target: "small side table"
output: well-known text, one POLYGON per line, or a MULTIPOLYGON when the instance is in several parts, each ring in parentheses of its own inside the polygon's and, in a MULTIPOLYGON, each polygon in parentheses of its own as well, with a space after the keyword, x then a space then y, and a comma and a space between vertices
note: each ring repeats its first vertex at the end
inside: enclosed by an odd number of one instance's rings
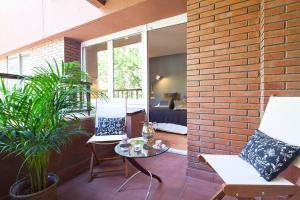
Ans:
MULTIPOLYGON (((149 186, 146 195, 145 200, 147 200, 149 196, 151 188, 153 178, 157 179, 160 183, 162 182, 161 178, 157 175, 152 173, 150 170, 146 169, 135 160, 137 158, 147 158, 157 156, 168 151, 169 147, 165 146, 164 148, 158 149, 153 148, 152 145, 148 145, 144 144, 142 147, 141 151, 134 151, 134 146, 130 145, 127 151, 123 151, 120 146, 120 144, 119 144, 115 146, 115 152, 121 156, 125 157, 138 171, 128 178, 117 190, 117 192, 121 192, 126 184, 130 182, 134 177, 140 173, 142 173, 145 175, 149 176, 150 178, 149 186)), ((142 136, 141 138, 133 138, 136 140, 143 140, 142 136)))

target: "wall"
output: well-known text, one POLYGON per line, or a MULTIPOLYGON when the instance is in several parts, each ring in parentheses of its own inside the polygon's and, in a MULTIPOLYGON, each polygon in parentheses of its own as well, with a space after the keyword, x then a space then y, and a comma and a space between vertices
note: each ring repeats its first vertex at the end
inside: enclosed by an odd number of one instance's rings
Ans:
POLYGON ((177 54, 173 55, 151 58, 149 60, 149 74, 150 86, 152 82, 152 86, 156 100, 162 99, 165 93, 176 92, 180 93, 180 97, 183 98, 186 96, 186 54, 177 54), (160 75, 162 77, 160 80, 156 80, 156 75, 160 75))
POLYGON ((105 7, 97 8, 85 0, 66 0, 62 1, 42 0, 29 0, 25 1, 13 0, 2 2, 0 4, 0 22, 1 26, 0 39, 1 46, 0 47, 0 55, 7 52, 29 44, 49 37, 61 32, 102 17, 114 12, 144 1, 145 0, 127 0, 125 1, 113 0, 108 1, 105 7))
POLYGON ((187 64, 188 128, 188 174, 193 175, 197 174, 203 178, 214 180, 210 173, 204 171, 211 171, 207 166, 198 162, 196 156, 200 153, 229 154, 237 154, 248 140, 254 129, 258 127, 260 118, 263 114, 264 107, 270 95, 289 96, 300 96, 300 89, 300 30, 299 26, 300 22, 299 0, 237 0, 233 1, 217 0, 187 0, 188 19, 187 28, 187 64))
MULTIPOLYGON (((45 41, 45 42, 28 49, 24 52, 28 52, 30 54, 30 58, 29 65, 34 67, 38 67, 47 65, 47 62, 54 64, 54 58, 58 63, 62 61, 68 62, 75 61, 80 61, 81 53, 81 42, 70 38, 61 38, 59 39, 51 40, 45 41)), ((7 71, 7 58, 4 58, 0 59, 0 71, 6 73, 7 71)), ((19 52, 15 54, 19 54, 23 52, 19 52)))
POLYGON ((263 27, 261 35, 261 87, 262 91, 261 96, 261 102, 263 106, 267 102, 269 95, 286 96, 300 96, 300 4, 299 0, 277 1, 271 1, 263 0, 261 3, 262 10, 261 17, 261 27, 263 27))
POLYGON ((64 61, 67 62, 77 61, 81 61, 81 41, 76 40, 71 38, 66 38, 65 36, 64 41, 64 61))
POLYGON ((63 60, 64 60, 64 39, 62 38, 60 39, 58 39, 46 42, 41 45, 36 46, 28 50, 29 54, 30 52, 31 65, 36 67, 37 66, 45 66, 46 62, 47 61, 52 63, 54 58, 56 60, 59 62, 63 60))

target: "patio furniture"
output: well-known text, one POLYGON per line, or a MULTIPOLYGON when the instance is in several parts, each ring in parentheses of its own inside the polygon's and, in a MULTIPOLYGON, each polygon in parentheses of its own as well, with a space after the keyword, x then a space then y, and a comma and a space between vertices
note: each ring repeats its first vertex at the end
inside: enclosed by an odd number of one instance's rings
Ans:
MULTIPOLYGON (((300 192, 299 188, 300 184, 300 177, 298 177, 298 181, 296 185, 292 183, 284 178, 279 176, 271 181, 267 181, 263 178, 260 175, 252 166, 237 155, 207 155, 203 154, 199 156, 199 160, 206 163, 213 168, 216 173, 223 179, 224 183, 221 190, 210 199, 215 200, 220 200, 226 195, 235 197, 238 199, 254 199, 254 197, 259 197, 283 195, 287 195, 289 200, 293 200, 300 199, 300 192)), ((259 128, 259 130, 267 134, 271 137, 291 145, 300 146, 300 136, 299 138, 300 124, 299 118, 300 112, 300 97, 271 97, 268 104, 259 128)), ((300 156, 297 157, 293 164, 300 169, 300 156)))
POLYGON ((162 182, 161 178, 157 175, 152 173, 150 170, 146 169, 138 163, 135 159, 138 158, 147 158, 157 156, 161 154, 166 152, 170 148, 167 146, 165 146, 160 149, 157 149, 152 146, 152 144, 146 144, 142 145, 142 147, 140 151, 135 151, 134 146, 133 144, 130 144, 132 140, 137 141, 141 141, 144 139, 141 137, 137 137, 139 138, 134 138, 130 140, 129 141, 130 146, 129 144, 128 150, 122 150, 122 145, 120 144, 116 145, 115 148, 115 152, 121 156, 122 156, 132 164, 138 171, 128 178, 117 190, 117 192, 121 192, 126 184, 131 180, 137 175, 141 173, 145 175, 150 177, 149 187, 148 188, 145 199, 146 200, 148 199, 151 188, 152 183, 152 179, 154 178, 161 183, 162 182))
MULTIPOLYGON (((124 165, 124 173, 126 178, 128 175, 128 166, 127 162, 124 158, 117 155, 105 157, 99 157, 97 154, 97 147, 108 147, 114 148, 112 146, 117 144, 125 137, 127 137, 126 130, 126 124, 127 102, 126 98, 116 102, 106 101, 102 101, 98 99, 96 101, 96 109, 95 126, 97 131, 99 120, 101 118, 110 119, 125 118, 124 127, 125 130, 123 134, 116 133, 99 135, 95 134, 86 142, 91 149, 92 155, 91 153, 90 170, 90 177, 89 181, 92 181, 96 174, 100 173, 116 171, 120 171, 120 168, 114 169, 105 170, 94 172, 95 163, 98 164, 101 162, 112 160, 123 159, 124 165)), ((107 127, 106 128, 112 129, 115 127, 107 127)))

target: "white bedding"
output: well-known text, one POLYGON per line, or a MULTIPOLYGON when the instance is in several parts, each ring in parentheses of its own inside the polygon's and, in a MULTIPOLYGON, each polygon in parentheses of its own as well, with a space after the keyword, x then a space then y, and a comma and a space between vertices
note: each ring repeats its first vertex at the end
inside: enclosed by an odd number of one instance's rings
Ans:
POLYGON ((187 134, 187 127, 185 126, 169 123, 154 123, 154 125, 153 125, 155 129, 163 131, 175 133, 182 134, 187 134))

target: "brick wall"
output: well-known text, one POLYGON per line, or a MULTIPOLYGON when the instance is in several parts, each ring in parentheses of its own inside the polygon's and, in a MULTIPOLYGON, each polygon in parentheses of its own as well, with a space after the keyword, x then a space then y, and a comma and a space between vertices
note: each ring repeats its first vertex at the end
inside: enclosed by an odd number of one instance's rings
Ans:
POLYGON ((47 62, 53 63, 53 59, 60 61, 64 59, 64 39, 62 38, 63 39, 58 39, 46 42, 37 46, 33 47, 30 49, 29 50, 31 62, 32 66, 44 66, 46 63, 47 62))
POLYGON ((299 0, 213 0, 187 0, 188 21, 187 26, 187 79, 188 113, 188 150, 189 168, 188 173, 197 168, 208 170, 205 165, 198 163, 196 156, 200 153, 233 154, 238 153, 247 141, 255 128, 257 128, 264 106, 270 95, 291 96, 300 95, 300 27, 299 0))
POLYGON ((261 47, 262 62, 263 64, 261 76, 262 76, 262 83, 264 87, 262 87, 262 104, 267 102, 268 98, 263 97, 268 97, 273 94, 279 96, 300 96, 300 0, 288 0, 284 1, 274 0, 262 1, 264 11, 262 17, 264 30, 262 34, 261 47))
MULTIPOLYGON (((76 61, 80 61, 81 55, 81 42, 70 38, 59 38, 61 39, 50 40, 27 49, 26 52, 30 53, 30 65, 36 67, 41 66, 45 66, 46 62, 53 63, 55 58, 56 62, 66 61, 64 62, 76 61)), ((4 59, 0 59, 0 71, 6 72, 7 64, 6 59, 8 58, 2 58, 4 59)), ((18 52, 21 53, 23 52, 18 52)))

